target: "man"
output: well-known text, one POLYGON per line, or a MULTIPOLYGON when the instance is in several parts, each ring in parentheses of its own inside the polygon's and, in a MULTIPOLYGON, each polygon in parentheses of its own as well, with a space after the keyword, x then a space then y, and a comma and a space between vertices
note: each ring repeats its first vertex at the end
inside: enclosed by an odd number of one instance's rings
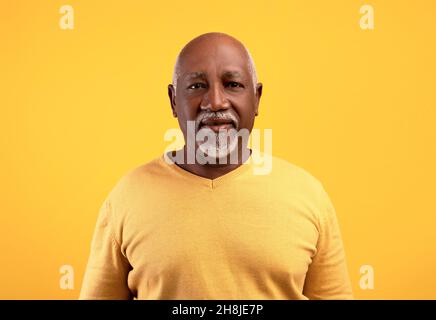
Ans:
POLYGON ((79 299, 353 299, 340 232, 334 209, 320 182, 301 168, 274 157, 271 172, 260 175, 254 173, 253 150, 247 148, 242 135, 222 134, 231 132, 251 132, 262 92, 262 84, 257 82, 254 64, 245 46, 233 37, 220 33, 209 33, 200 36, 188 43, 179 54, 174 71, 173 82, 168 89, 173 114, 178 120, 186 142, 183 149, 167 153, 152 161, 135 169, 120 180, 105 201, 100 211, 92 242, 90 255, 79 299), (206 139, 197 139, 201 131, 206 139), (193 147, 195 158, 190 153, 189 146, 193 147), (189 130, 194 130, 195 137, 190 137, 189 130))

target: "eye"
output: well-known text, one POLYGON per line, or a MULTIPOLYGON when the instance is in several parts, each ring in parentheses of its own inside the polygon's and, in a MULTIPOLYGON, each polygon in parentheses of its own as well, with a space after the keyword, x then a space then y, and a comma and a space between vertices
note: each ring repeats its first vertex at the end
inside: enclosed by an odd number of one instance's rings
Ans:
POLYGON ((244 87, 241 83, 232 81, 226 83, 226 87, 235 88, 244 88, 244 87))
POLYGON ((189 85, 187 89, 192 89, 190 90, 195 89, 206 88, 206 84, 202 83, 195 83, 191 85, 189 85))

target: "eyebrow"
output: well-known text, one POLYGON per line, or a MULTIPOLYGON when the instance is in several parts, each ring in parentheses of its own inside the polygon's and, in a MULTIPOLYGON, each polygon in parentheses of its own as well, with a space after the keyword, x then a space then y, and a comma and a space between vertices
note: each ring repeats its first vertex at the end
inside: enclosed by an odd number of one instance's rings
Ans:
POLYGON ((194 72, 187 74, 184 78, 186 79, 184 80, 200 79, 204 79, 206 78, 206 74, 203 72, 194 72))
MULTIPOLYGON (((205 72, 200 71, 198 72, 194 72, 188 73, 185 77, 184 75, 184 80, 187 81, 197 79, 206 79, 207 77, 205 72)), ((223 73, 223 77, 228 78, 234 79, 235 78, 244 78, 240 72, 238 71, 226 71, 223 73)))
POLYGON ((224 72, 223 76, 227 78, 243 78, 240 72, 236 71, 227 71, 225 72, 224 72))

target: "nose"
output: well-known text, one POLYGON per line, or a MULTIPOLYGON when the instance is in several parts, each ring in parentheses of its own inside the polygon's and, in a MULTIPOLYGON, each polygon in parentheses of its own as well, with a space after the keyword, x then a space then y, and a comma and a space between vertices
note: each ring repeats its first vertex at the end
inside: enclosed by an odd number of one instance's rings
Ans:
POLYGON ((210 111, 217 111, 225 109, 227 109, 230 107, 230 103, 228 99, 226 97, 222 87, 219 85, 213 85, 215 86, 211 86, 205 96, 201 106, 201 109, 210 109, 210 111))

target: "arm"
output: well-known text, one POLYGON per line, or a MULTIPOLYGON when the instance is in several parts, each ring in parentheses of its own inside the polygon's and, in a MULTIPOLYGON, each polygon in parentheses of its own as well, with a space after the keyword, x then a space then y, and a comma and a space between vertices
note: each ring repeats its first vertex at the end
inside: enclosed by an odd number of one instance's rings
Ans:
POLYGON ((309 267, 306 277, 303 294, 310 299, 321 299, 338 300, 353 299, 352 290, 349 278, 341 235, 336 215, 335 210, 326 192, 322 188, 322 208, 319 219, 319 236, 317 246, 317 251, 309 267))
POLYGON ((131 299, 131 293, 127 284, 127 277, 131 268, 127 259, 121 250, 119 243, 116 241, 113 230, 113 218, 109 201, 105 201, 100 210, 92 240, 90 254, 83 281, 80 294, 79 299, 83 300, 98 299, 131 299))

